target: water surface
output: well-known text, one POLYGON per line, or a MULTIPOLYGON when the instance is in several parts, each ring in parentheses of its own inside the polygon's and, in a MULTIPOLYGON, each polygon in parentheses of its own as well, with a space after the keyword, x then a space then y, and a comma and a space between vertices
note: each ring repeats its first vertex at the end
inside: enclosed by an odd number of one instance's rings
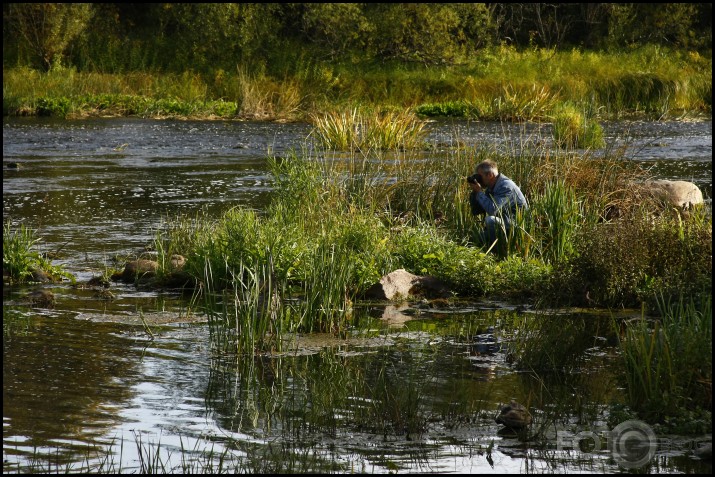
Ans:
MULTIPOLYGON (((276 471, 500 473, 628 472, 609 449, 567 449, 559 446, 559 432, 608 434, 613 428, 605 403, 623 400, 622 391, 612 369, 619 364, 612 337, 587 331, 570 368, 547 377, 514 368, 508 356, 510 320, 529 312, 487 302, 446 310, 369 306, 357 311, 355 327, 345 339, 316 336, 295 338, 301 345, 281 354, 242 359, 213 348, 203 313, 190 298, 113 283, 111 300, 93 290, 58 284, 50 287, 58 299, 52 309, 31 308, 26 299, 34 287, 3 288, 3 470, 144 471, 155 455, 172 471, 207 469, 223 453, 245 472, 276 471), (529 404, 537 423, 549 425, 540 438, 526 442, 503 433, 493 419, 500 405, 513 398, 529 404), (142 317, 152 324, 147 332, 142 317)), ((263 208, 273 190, 265 157, 303 147, 309 125, 248 122, 182 122, 127 119, 72 121, 6 118, 3 130, 3 219, 37 228, 43 250, 57 253, 58 260, 82 282, 113 265, 113 256, 134 255, 145 248, 162 219, 204 211, 216 215, 238 204, 263 208)), ((604 124, 608 142, 628 145, 626 159, 648 164, 659 178, 692 180, 710 197, 712 186, 712 121, 604 124)), ((522 137, 549 137, 548 125, 507 125, 453 121, 430 123, 430 140, 443 145, 457 141, 508 145, 522 137)), ((692 450, 712 436, 658 436, 658 455, 637 470, 653 473, 710 472, 711 464, 692 457, 692 450)), ((597 316, 569 316, 595 323, 597 316)))

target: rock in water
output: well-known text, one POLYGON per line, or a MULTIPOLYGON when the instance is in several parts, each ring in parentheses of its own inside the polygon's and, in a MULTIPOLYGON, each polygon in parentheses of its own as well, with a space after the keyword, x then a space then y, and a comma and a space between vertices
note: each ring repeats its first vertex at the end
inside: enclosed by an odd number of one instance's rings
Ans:
POLYGON ((512 399, 511 403, 503 407, 498 415, 495 419, 495 422, 515 430, 521 429, 529 426, 532 422, 532 418, 527 409, 522 405, 513 400, 512 399))

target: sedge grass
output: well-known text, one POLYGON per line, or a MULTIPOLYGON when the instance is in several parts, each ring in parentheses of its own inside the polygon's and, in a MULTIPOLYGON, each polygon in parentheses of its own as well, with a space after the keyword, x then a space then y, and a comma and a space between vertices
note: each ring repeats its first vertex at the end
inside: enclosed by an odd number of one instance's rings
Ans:
POLYGON ((413 149, 422 147, 425 135, 424 123, 411 113, 407 112, 365 112, 356 107, 349 110, 328 113, 324 115, 313 115, 312 120, 315 130, 311 133, 327 149, 339 151, 413 149))
POLYGON ((706 291, 697 299, 692 298, 673 301, 661 296, 658 300, 661 316, 655 319, 647 319, 644 314, 639 320, 624 323, 624 331, 619 343, 623 358, 625 378, 630 406, 650 422, 657 422, 667 417, 682 417, 683 410, 712 407, 712 294, 706 291))
POLYGON ((3 269, 13 281, 22 282, 31 279, 33 271, 40 261, 40 254, 34 249, 39 241, 34 230, 31 229, 22 224, 18 227, 14 227, 9 221, 5 221, 3 228, 3 269))
POLYGON ((3 225, 3 273, 9 284, 20 284, 38 280, 38 274, 44 276, 41 280, 59 281, 63 279, 67 279, 74 283, 75 277, 64 269, 61 265, 53 265, 50 259, 38 250, 41 240, 37 235, 37 231, 22 224, 15 226, 9 221, 5 221, 3 225))
POLYGON ((563 181, 547 184, 543 193, 532 200, 530 216, 538 218, 540 231, 533 231, 533 236, 538 236, 540 240, 541 257, 552 263, 568 259, 573 252, 574 240, 576 230, 582 222, 582 214, 580 204, 574 191, 567 186, 563 181))
POLYGON ((603 137, 603 130, 601 126, 571 105, 567 104, 562 104, 553 114, 553 135, 555 143, 560 147, 564 148, 583 149, 597 149, 602 148, 605 144, 603 137))

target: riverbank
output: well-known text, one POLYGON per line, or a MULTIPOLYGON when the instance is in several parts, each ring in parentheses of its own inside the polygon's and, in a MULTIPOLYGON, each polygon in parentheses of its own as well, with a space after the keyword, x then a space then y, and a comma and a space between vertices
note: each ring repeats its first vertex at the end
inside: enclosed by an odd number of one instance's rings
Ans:
POLYGON ((59 66, 45 73, 27 68, 3 68, 3 115, 33 115, 66 118, 108 117, 133 117, 173 119, 305 121, 316 115, 359 108, 367 110, 412 113, 422 117, 453 117, 487 121, 551 121, 559 109, 569 106, 586 118, 596 120, 631 118, 658 119, 712 116, 712 59, 692 53, 645 47, 630 52, 613 54, 575 51, 564 52, 541 49, 520 51, 509 46, 484 51, 467 64, 442 67, 393 63, 325 63, 308 71, 300 71, 277 77, 262 73, 217 71, 211 76, 190 72, 179 74, 140 72, 117 74, 82 72, 59 66))

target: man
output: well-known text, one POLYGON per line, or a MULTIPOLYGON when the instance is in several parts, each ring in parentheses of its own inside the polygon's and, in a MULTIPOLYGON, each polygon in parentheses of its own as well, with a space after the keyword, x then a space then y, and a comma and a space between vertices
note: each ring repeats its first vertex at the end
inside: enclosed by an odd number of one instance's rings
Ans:
POLYGON ((484 244, 491 247, 497 238, 497 230, 502 230, 507 234, 515 219, 517 209, 528 209, 528 204, 519 187, 510 179, 504 175, 499 173, 497 163, 491 160, 486 160, 477 165, 475 174, 467 179, 472 191, 469 197, 472 215, 486 214, 485 223, 483 234, 484 244))

